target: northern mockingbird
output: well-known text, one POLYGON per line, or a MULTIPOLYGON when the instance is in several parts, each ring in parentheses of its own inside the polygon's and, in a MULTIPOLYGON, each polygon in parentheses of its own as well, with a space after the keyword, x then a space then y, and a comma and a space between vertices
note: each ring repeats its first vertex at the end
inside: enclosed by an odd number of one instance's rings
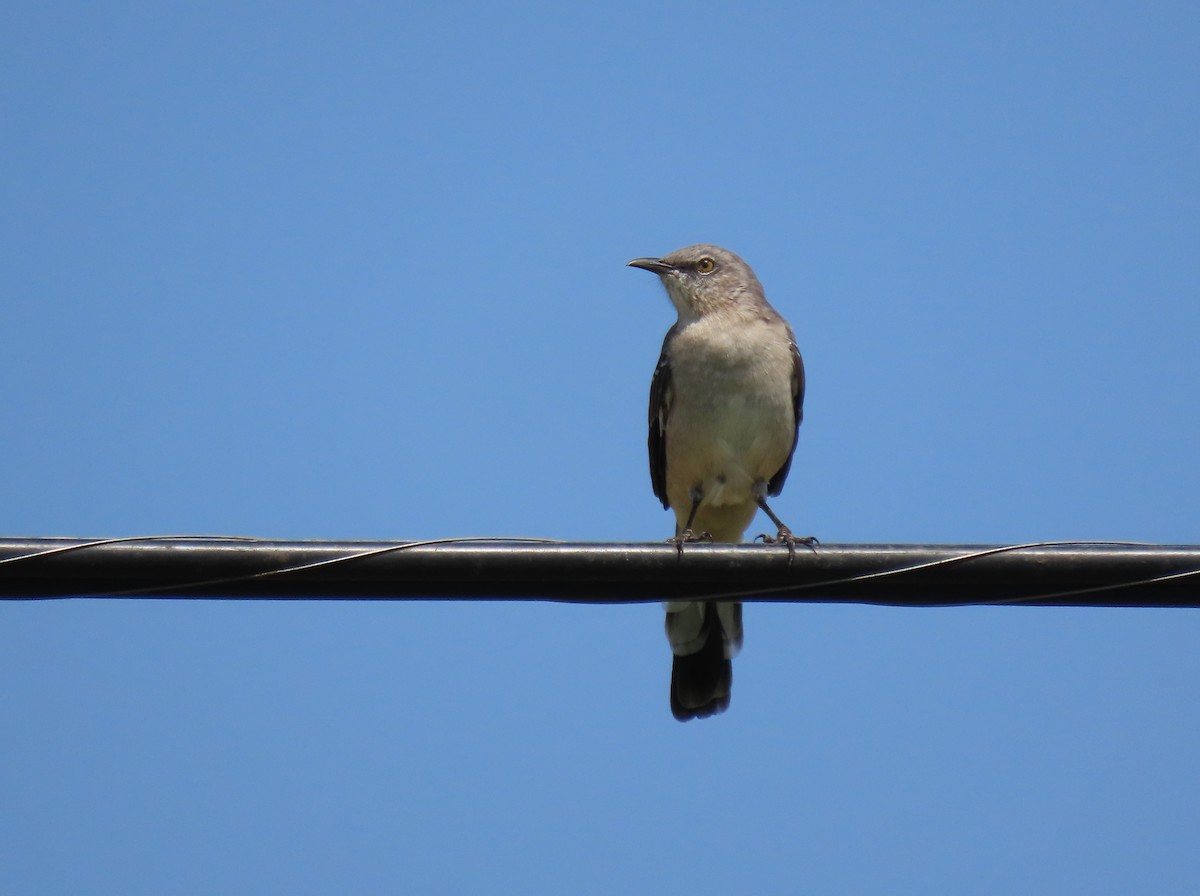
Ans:
MULTIPOLYGON (((788 548, 814 539, 797 539, 770 509, 765 498, 779 494, 789 470, 801 418, 805 384, 804 367, 790 326, 766 300, 761 285, 748 265, 734 253, 713 245, 700 244, 683 248, 661 258, 636 258, 627 264, 658 274, 679 316, 667 333, 651 384, 648 441, 651 481, 655 495, 676 514, 675 542, 681 550, 686 541, 740 542, 759 507, 769 516, 788 548)), ((737 602, 709 603, 679 601, 666 603, 666 631, 673 654, 671 710, 680 722, 724 712, 730 703, 732 658, 742 644, 742 605, 737 602)))

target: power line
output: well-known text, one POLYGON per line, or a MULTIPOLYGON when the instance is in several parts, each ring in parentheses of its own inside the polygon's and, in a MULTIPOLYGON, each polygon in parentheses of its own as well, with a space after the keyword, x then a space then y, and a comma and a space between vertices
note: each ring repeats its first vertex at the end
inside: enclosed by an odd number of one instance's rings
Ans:
POLYGON ((0 599, 96 598, 549 600, 596 603, 629 603, 688 598, 796 602, 844 602, 907 606, 1006 604, 1070 606, 1200 607, 1200 545, 1169 546, 1127 543, 1046 542, 1018 545, 822 545, 790 551, 781 545, 687 544, 681 553, 668 543, 566 543, 535 539, 474 538, 407 542, 278 541, 220 536, 147 536, 120 539, 0 538, 0 599))

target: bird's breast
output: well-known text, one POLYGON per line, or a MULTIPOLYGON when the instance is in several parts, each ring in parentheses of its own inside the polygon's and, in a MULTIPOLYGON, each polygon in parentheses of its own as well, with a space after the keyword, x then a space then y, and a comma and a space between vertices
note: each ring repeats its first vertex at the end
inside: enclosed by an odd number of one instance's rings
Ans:
POLYGON ((786 336, 778 337, 773 327, 741 327, 734 329, 688 327, 678 338, 672 354, 672 404, 666 430, 667 488, 671 503, 688 502, 687 493, 696 486, 702 488, 705 504, 718 505, 751 501, 753 483, 773 477, 790 453, 795 427, 792 388, 792 360, 786 336))

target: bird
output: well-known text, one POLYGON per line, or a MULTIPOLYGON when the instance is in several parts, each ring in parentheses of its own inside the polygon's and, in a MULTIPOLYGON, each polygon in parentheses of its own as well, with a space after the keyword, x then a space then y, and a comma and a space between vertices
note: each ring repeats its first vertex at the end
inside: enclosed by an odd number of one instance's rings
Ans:
MULTIPOLYGON (((711 244, 695 244, 659 257, 634 258, 627 265, 657 274, 679 317, 665 336, 650 388, 648 450, 652 492, 676 517, 674 542, 682 555, 684 543, 696 541, 740 542, 759 508, 776 526, 779 536, 762 540, 783 542, 792 553, 796 544, 816 544, 812 537, 796 538, 765 501, 780 494, 790 469, 802 416, 805 387, 805 366, 790 324, 767 302, 762 285, 748 264, 733 252, 711 244)), ((673 716, 680 721, 710 717, 729 708, 732 683, 732 659, 744 641, 741 602, 667 601, 665 629, 673 655, 670 701, 673 716)))

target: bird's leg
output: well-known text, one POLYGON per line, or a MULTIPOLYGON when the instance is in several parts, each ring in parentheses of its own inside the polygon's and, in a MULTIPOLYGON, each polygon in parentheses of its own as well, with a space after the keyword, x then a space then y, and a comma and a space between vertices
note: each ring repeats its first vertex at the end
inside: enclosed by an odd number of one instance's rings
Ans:
POLYGON ((707 532, 702 533, 698 536, 692 531, 692 526, 703 498, 702 489, 698 486, 691 489, 689 495, 692 501, 687 521, 682 532, 677 531, 676 536, 668 541, 675 544, 681 556, 683 551, 683 543, 688 542, 712 542, 712 536, 707 532))
POLYGON ((812 547, 819 543, 817 538, 812 536, 800 537, 795 536, 790 530, 769 507, 764 497, 758 496, 755 501, 777 527, 778 531, 777 538, 764 534, 759 536, 766 543, 785 543, 789 550, 789 563, 794 555, 795 544, 802 544, 812 547))
POLYGON ((692 526, 703 498, 703 491, 698 487, 694 487, 689 493, 692 503, 683 534, 685 538, 694 539, 695 537, 692 530, 692 526))

